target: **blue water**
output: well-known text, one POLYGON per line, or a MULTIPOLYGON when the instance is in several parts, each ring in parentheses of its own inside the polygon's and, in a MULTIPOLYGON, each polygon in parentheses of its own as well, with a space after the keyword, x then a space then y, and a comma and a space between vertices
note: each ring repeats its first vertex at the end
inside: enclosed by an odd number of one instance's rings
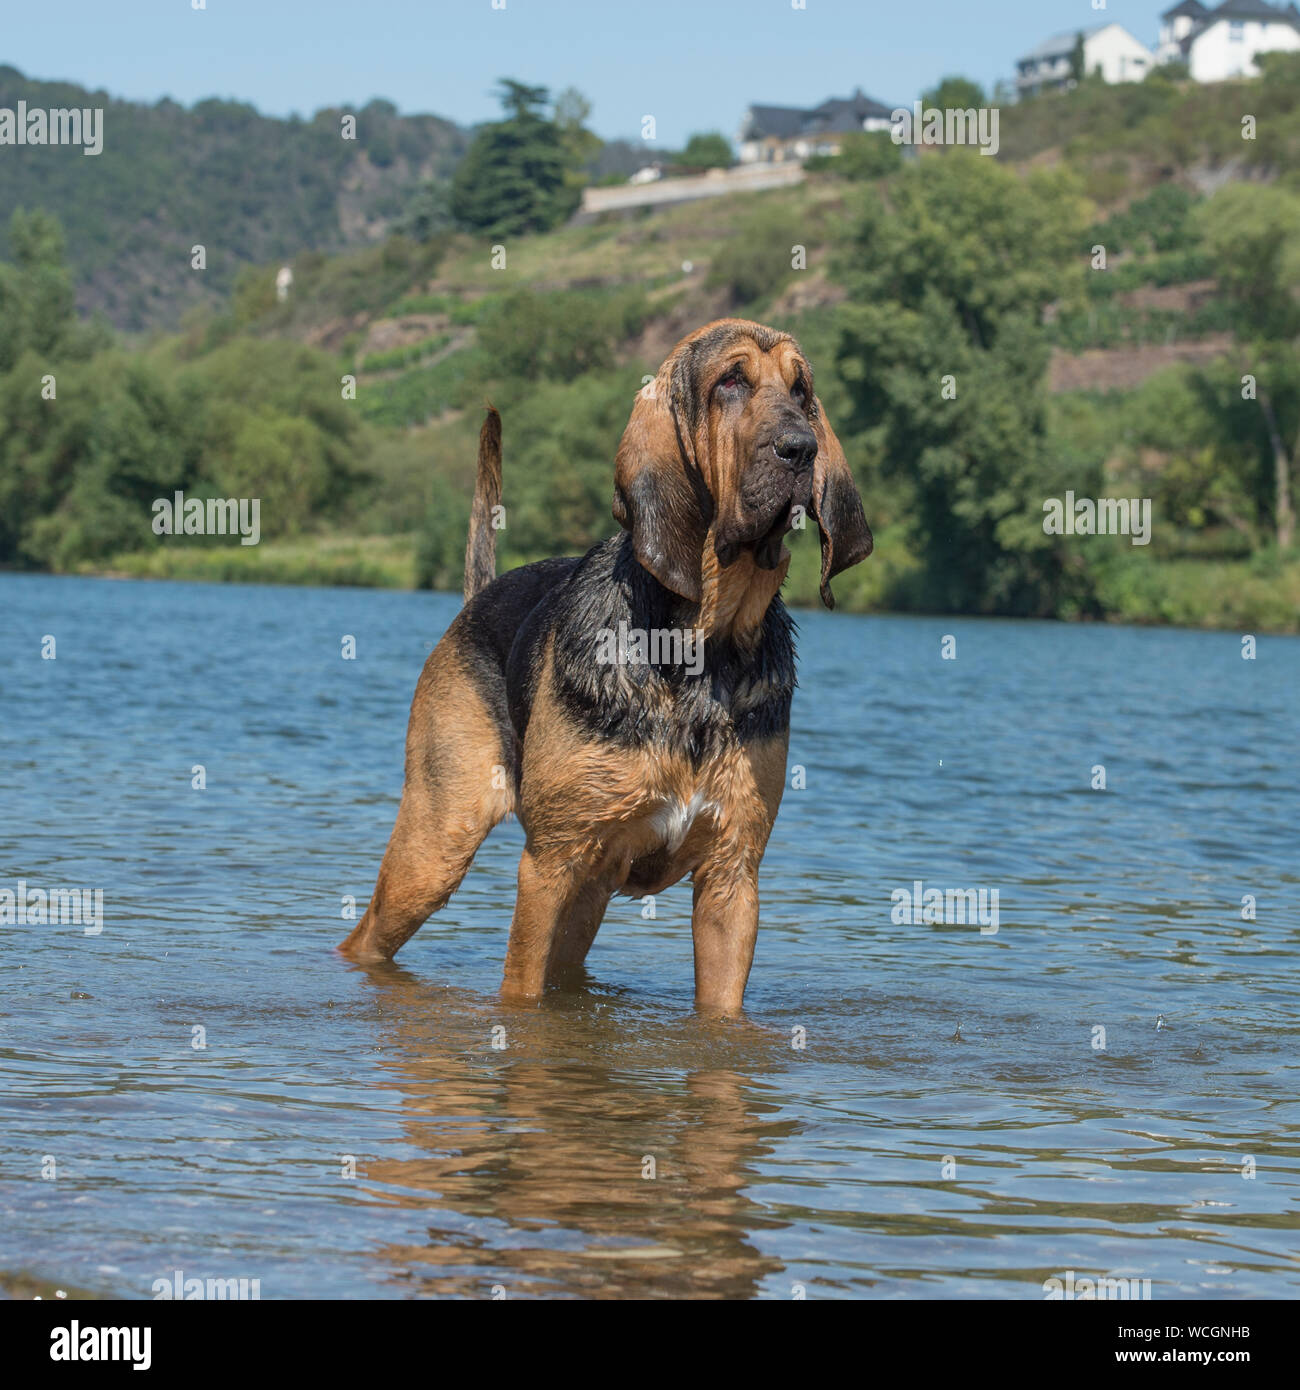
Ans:
POLYGON ((364 907, 397 805, 407 707, 423 659, 458 607, 452 596, 0 576, 0 886, 102 888, 103 932, 68 924, 0 925, 0 1287, 27 1278, 82 1292, 151 1297, 154 1281, 183 1276, 259 1279, 261 1296, 490 1296, 1029 1297, 1065 1273, 1150 1279, 1152 1298, 1300 1296, 1300 734, 1300 640, 1265 637, 1249 662, 1237 634, 803 613, 790 759, 807 784, 787 791, 761 877, 763 924, 743 1022, 711 1025, 693 1017, 689 884, 663 894, 650 921, 638 901, 616 900, 590 956, 591 989, 523 1009, 496 1000, 522 835, 514 823, 493 832, 460 891, 387 968, 359 969, 336 957, 349 895, 364 907), (999 928, 891 920, 891 894, 913 885, 998 890, 999 928))

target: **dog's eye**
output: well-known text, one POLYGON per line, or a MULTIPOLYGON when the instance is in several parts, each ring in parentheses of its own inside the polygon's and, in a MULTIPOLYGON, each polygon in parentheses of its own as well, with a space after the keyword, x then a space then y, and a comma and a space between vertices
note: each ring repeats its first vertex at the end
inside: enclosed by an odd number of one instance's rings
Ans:
POLYGON ((727 371, 719 380, 717 384, 718 389, 725 391, 734 391, 744 388, 747 384, 743 369, 739 366, 735 366, 727 371))
POLYGON ((806 384, 801 380, 797 380, 791 388, 791 396, 798 404, 802 405, 806 404, 808 394, 806 384))

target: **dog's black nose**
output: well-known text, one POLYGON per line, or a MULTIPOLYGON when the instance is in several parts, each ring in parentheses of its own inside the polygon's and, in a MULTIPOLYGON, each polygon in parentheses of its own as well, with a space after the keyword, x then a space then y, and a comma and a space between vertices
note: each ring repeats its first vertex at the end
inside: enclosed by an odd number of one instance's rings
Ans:
POLYGON ((808 430, 789 430, 778 436, 774 442, 774 451, 779 458, 797 470, 802 470, 810 467, 815 459, 818 448, 816 437, 808 430))

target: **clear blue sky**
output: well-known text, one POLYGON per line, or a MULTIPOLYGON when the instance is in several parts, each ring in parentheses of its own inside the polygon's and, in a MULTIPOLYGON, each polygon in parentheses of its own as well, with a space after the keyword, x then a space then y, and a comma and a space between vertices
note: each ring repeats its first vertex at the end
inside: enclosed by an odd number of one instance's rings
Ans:
POLYGON ((692 130, 719 129, 731 137, 749 103, 808 105, 858 87, 887 104, 909 101, 943 74, 964 73, 990 86, 1013 72, 1014 57, 1051 34, 1105 22, 1120 22, 1149 46, 1155 42, 1159 14, 1174 0, 1108 0, 1100 12, 1091 0, 806 0, 806 10, 792 10, 791 0, 505 0, 505 10, 493 10, 490 0, 208 0, 205 12, 192 11, 190 0, 1 0, 0 59, 34 77, 70 79, 114 95, 151 102, 165 95, 187 104, 207 96, 240 99, 276 116, 386 97, 405 113, 432 112, 466 124, 495 117, 492 87, 502 75, 557 89, 575 85, 593 103, 592 127, 605 138, 638 135, 642 115, 655 114, 661 145, 679 145, 692 130))

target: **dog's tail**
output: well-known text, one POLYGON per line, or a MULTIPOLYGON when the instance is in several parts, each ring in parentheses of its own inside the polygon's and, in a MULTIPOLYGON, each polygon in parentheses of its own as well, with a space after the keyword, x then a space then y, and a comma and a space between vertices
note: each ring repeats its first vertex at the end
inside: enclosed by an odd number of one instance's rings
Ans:
POLYGON ((495 579, 495 530, 492 525, 494 509, 499 505, 502 490, 501 447, 502 434, 501 419, 497 410, 488 402, 486 416, 480 431, 476 482, 467 541, 463 599, 467 602, 495 579))

